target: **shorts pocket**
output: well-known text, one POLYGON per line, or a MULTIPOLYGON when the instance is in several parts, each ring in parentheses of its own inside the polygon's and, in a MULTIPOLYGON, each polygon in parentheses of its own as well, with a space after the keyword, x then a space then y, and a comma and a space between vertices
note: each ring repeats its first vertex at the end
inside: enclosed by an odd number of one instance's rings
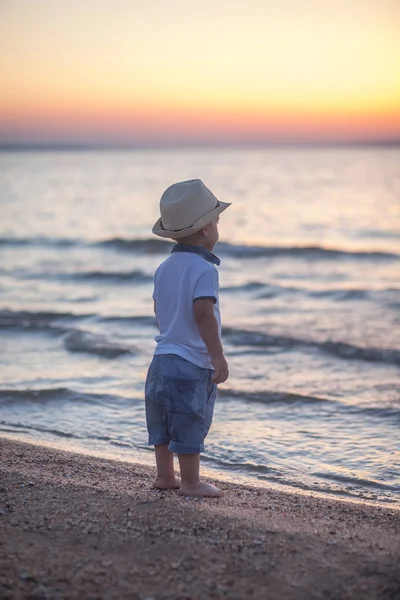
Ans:
POLYGON ((207 404, 214 404, 217 391, 217 384, 213 383, 211 389, 211 390, 208 395, 207 402, 207 404))
POLYGON ((146 399, 150 399, 154 402, 157 380, 157 373, 156 362, 154 357, 148 369, 145 384, 145 389, 144 391, 146 399))
POLYGON ((163 382, 163 388, 165 399, 165 405, 168 411, 184 415, 195 415, 198 411, 199 392, 200 382, 196 380, 188 379, 165 377, 164 375, 163 382))

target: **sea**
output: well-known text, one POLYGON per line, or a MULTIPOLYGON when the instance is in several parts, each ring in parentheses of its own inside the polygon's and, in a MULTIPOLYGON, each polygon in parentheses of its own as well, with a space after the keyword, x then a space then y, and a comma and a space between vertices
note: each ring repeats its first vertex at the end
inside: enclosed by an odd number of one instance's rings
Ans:
POLYGON ((400 147, 290 147, 286 146, 65 151, 2 151, 0 155, 0 436, 131 462, 153 464, 153 449, 147 445, 143 390, 147 369, 155 347, 156 327, 151 296, 154 270, 169 254, 173 245, 152 235, 151 229, 159 214, 159 199, 165 188, 177 181, 200 177, 220 200, 233 203, 220 217, 220 240, 214 251, 222 259, 219 267, 223 341, 231 377, 221 386, 203 460, 204 472, 216 479, 400 508, 400 147))

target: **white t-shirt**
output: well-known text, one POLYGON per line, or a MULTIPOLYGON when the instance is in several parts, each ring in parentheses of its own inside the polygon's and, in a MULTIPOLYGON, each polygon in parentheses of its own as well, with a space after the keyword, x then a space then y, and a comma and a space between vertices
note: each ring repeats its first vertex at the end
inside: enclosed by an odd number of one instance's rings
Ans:
POLYGON ((156 303, 156 315, 160 333, 154 338, 157 343, 154 355, 165 354, 176 354, 200 367, 212 369, 211 358, 206 346, 199 333, 193 313, 193 300, 209 296, 215 300, 214 311, 218 324, 219 332, 221 336, 221 325, 219 305, 219 285, 218 272, 215 266, 200 255, 192 252, 173 252, 157 269, 154 276, 154 287, 153 298, 156 303))

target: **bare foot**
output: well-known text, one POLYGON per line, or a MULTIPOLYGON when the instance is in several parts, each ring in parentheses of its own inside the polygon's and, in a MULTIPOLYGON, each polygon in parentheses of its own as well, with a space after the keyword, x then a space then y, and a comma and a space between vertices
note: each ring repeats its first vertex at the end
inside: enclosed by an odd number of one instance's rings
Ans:
POLYGON ((176 489, 180 488, 181 484, 181 480, 180 477, 175 476, 175 478, 173 479, 163 479, 159 477, 157 477, 153 484, 153 487, 157 489, 163 490, 172 489, 176 489))
POLYGON ((221 497, 222 493, 220 489, 213 485, 202 481, 195 484, 182 484, 180 487, 179 492, 181 495, 190 496, 215 497, 221 497))

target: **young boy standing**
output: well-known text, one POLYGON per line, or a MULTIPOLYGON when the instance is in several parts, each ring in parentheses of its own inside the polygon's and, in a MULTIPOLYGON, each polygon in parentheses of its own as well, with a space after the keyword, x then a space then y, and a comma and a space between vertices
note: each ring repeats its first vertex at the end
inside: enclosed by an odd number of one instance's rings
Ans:
POLYGON ((178 488, 183 495, 219 497, 221 493, 217 487, 200 480, 200 453, 204 451, 204 441, 212 421, 217 385, 228 378, 228 366, 222 349, 218 288, 218 273, 216 267, 221 262, 212 252, 219 238, 218 228, 219 214, 231 204, 219 202, 201 180, 195 179, 170 185, 160 199, 160 218, 153 227, 153 233, 164 238, 171 238, 177 242, 168 258, 157 268, 154 278, 154 307, 159 333, 155 339, 157 346, 148 371, 145 389, 146 417, 150 445, 154 445, 157 468, 157 477, 153 485, 160 489, 178 488), (173 463, 174 453, 178 455, 181 479, 175 476, 173 463))

